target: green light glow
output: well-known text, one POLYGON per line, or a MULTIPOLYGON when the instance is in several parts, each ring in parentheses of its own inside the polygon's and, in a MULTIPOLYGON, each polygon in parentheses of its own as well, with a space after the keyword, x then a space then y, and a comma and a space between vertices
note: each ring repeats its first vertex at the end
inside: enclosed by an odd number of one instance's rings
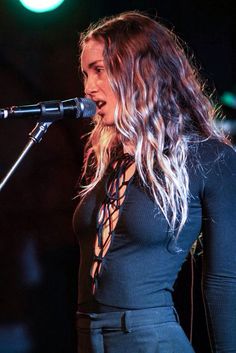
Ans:
POLYGON ((19 0, 24 7, 30 11, 39 13, 51 11, 55 9, 61 5, 64 1, 65 0, 19 0))
POLYGON ((221 97, 221 102, 225 105, 229 107, 235 108, 236 106, 236 95, 230 92, 224 92, 222 96, 221 97))

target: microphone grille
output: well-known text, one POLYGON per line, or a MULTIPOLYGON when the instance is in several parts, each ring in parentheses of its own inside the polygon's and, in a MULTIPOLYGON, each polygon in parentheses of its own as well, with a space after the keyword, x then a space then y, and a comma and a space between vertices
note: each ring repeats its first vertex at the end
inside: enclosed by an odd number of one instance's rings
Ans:
POLYGON ((80 106, 81 110, 80 115, 81 117, 88 118, 94 116, 96 113, 96 106, 95 102, 90 99, 86 98, 79 98, 80 106))

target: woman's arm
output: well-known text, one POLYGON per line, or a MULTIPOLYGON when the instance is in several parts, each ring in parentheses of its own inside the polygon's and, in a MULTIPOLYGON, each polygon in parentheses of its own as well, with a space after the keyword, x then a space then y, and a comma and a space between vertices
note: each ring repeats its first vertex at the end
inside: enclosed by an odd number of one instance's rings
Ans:
MULTIPOLYGON (((214 153, 218 159, 207 164, 204 182, 203 203, 203 230, 204 252, 203 277, 203 292, 210 338, 213 352, 222 353, 231 353, 236 352, 236 152, 230 147, 219 143, 214 153)), ((213 154, 212 150, 209 154, 213 154)))

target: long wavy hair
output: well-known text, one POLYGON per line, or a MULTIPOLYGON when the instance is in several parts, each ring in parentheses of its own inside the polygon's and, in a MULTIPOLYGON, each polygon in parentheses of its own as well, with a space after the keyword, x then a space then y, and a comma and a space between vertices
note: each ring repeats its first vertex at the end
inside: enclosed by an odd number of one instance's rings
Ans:
POLYGON ((223 140, 223 136, 215 128, 213 121, 216 112, 200 81, 196 70, 187 58, 179 40, 171 30, 140 12, 134 11, 123 13, 103 20, 91 26, 81 36, 80 49, 91 39, 104 42, 104 63, 111 86, 115 93, 118 102, 114 117, 115 121, 114 126, 104 126, 101 117, 94 117, 95 125, 86 144, 83 171, 83 177, 92 169, 92 176, 80 192, 82 196, 91 191, 103 177, 114 153, 124 144, 133 144, 136 168, 143 184, 149 191, 173 230, 178 228, 178 234, 187 219, 189 192, 189 179, 186 163, 190 144, 198 142, 211 137, 223 140))

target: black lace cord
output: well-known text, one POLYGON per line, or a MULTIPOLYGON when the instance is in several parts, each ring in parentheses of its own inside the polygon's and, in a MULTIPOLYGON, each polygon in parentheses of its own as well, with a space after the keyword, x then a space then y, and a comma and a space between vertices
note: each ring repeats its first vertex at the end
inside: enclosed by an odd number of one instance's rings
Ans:
POLYGON ((116 162, 116 166, 112 170, 106 181, 105 187, 106 195, 105 199, 98 213, 97 220, 97 228, 98 246, 100 250, 98 255, 94 254, 94 263, 96 263, 96 267, 92 278, 93 282, 94 290, 96 290, 98 282, 98 278, 103 259, 105 255, 103 257, 103 252, 109 242, 111 242, 114 233, 112 229, 112 217, 114 213, 118 211, 121 207, 120 200, 126 196, 127 190, 128 188, 126 187, 124 194, 119 196, 120 191, 124 185, 128 186, 128 185, 131 180, 125 181, 125 173, 127 169, 131 166, 134 160, 133 157, 128 154, 124 154, 111 162, 111 167, 116 162), (103 241, 103 229, 108 221, 108 235, 104 243, 103 241), (111 212, 111 207, 113 209, 111 212))
POLYGON ((119 197, 119 192, 120 188, 125 184, 123 184, 125 176, 125 172, 132 164, 134 160, 134 158, 128 154, 127 153, 115 159, 111 162, 111 165, 116 164, 115 168, 113 168, 110 174, 107 179, 107 181, 105 187, 106 191, 106 195, 109 200, 109 202, 112 200, 118 200, 122 198, 122 196, 119 197), (114 190, 114 184, 116 184, 115 191, 115 195, 111 193, 110 194, 110 190, 114 190), (122 181, 121 186, 119 186, 120 180, 121 176, 122 177, 122 181))

